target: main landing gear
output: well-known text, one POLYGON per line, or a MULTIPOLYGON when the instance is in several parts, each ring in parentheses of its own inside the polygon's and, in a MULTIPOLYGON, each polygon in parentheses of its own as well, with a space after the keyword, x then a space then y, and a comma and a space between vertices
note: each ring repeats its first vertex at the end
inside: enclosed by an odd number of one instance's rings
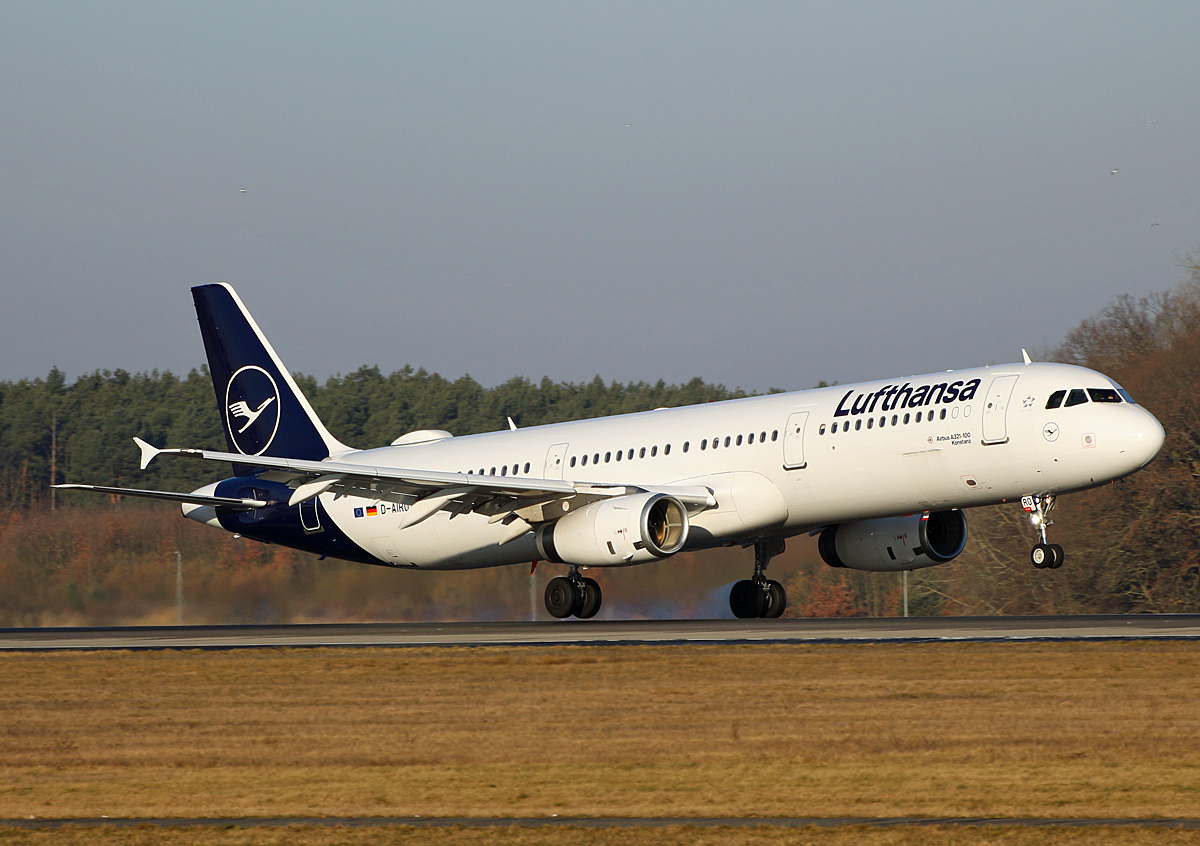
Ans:
POLYGON ((1022 498, 1022 504, 1026 511, 1031 513, 1031 520, 1040 533, 1041 541, 1031 549, 1031 561, 1034 567, 1040 569, 1058 569, 1063 565, 1065 558, 1063 547, 1057 544, 1048 543, 1046 529, 1053 522, 1047 519, 1056 502, 1055 496, 1050 495, 1042 496, 1026 496, 1022 498))
POLYGON ((591 618, 597 614, 602 604, 602 594, 599 584, 593 579, 579 576, 578 566, 571 565, 567 577, 556 577, 550 580, 545 590, 545 603, 547 611, 553 616, 560 619, 572 616, 583 619, 591 618))
POLYGON ((786 607, 787 600, 785 591, 781 583, 766 578, 764 573, 770 559, 784 551, 785 545, 783 538, 755 542, 755 570, 753 578, 736 582, 730 592, 730 608, 735 616, 742 619, 761 618, 779 618, 786 607))

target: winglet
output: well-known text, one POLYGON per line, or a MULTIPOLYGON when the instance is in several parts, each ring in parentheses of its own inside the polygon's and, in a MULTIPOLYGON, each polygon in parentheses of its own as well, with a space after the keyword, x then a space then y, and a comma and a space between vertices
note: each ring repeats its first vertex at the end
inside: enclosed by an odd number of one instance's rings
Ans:
POLYGON ((1022 353, 1024 364, 1028 365, 1032 363, 1032 361, 1027 351, 1022 347, 1022 353))
POLYGON ((140 468, 144 470, 162 451, 143 440, 135 436, 133 439, 141 452, 140 468))

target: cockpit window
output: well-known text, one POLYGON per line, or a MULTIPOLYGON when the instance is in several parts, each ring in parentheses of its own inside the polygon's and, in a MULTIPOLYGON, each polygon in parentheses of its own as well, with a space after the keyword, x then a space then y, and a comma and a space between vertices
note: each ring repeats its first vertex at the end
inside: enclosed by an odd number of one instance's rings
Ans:
POLYGON ((1087 393, 1082 389, 1077 389, 1079 388, 1071 390, 1065 403, 1065 407, 1070 407, 1086 403, 1088 402, 1087 393))
POLYGON ((1046 409, 1056 409, 1060 407, 1066 394, 1066 390, 1059 390, 1051 394, 1045 406, 1046 409))
POLYGON ((1092 402, 1101 403, 1120 403, 1122 399, 1116 390, 1111 388, 1094 388, 1087 390, 1092 402))
POLYGON ((1128 403, 1133 404, 1137 404, 1128 393, 1128 392, 1121 388, 1118 388, 1117 390, 1121 397, 1128 403))

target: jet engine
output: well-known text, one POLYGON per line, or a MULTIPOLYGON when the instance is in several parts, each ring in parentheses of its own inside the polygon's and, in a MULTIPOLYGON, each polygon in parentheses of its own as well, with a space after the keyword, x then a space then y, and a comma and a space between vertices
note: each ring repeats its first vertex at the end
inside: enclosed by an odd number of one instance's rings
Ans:
POLYGON ((670 556, 682 549, 687 539, 689 524, 686 508, 677 498, 661 493, 645 493, 620 496, 591 503, 552 522, 539 525, 536 534, 537 549, 543 558, 551 562, 587 566, 620 566, 644 563, 670 556))
POLYGON ((899 571, 929 567, 949 562, 962 553, 967 537, 967 523, 964 511, 954 510, 921 513, 899 517, 858 521, 828 527, 820 533, 818 547, 821 557, 829 566, 869 571, 899 571))

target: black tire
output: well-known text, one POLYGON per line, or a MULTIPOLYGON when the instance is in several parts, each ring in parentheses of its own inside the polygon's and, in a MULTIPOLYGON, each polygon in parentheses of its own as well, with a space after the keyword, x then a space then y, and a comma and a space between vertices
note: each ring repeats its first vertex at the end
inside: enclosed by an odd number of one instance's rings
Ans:
POLYGON ((1053 555, 1053 560, 1048 566, 1052 569, 1057 569, 1062 567, 1065 560, 1065 552, 1062 546, 1057 544, 1052 544, 1050 545, 1053 555))
POLYGON ((1054 555, 1052 547, 1048 544, 1043 544, 1039 543, 1032 548, 1031 555, 1031 561, 1034 567, 1040 569, 1044 569, 1051 565, 1054 559, 1054 555))
POLYGON ((582 583, 582 597, 579 607, 575 610, 575 614, 578 618, 587 619, 595 616, 600 609, 602 602, 602 592, 600 586, 593 578, 583 578, 582 583))
POLYGON ((567 577, 554 577, 547 585, 545 593, 545 605, 548 612, 551 616, 561 619, 571 616, 575 611, 578 601, 578 591, 575 586, 567 577))
POLYGON ((761 616, 765 618, 780 618, 786 608, 787 598, 785 590, 782 584, 775 580, 768 580, 767 602, 761 616))
POLYGON ((753 619, 761 616, 766 602, 766 595, 760 586, 751 580, 742 580, 735 583, 730 592, 730 608, 736 618, 743 619, 753 619))

